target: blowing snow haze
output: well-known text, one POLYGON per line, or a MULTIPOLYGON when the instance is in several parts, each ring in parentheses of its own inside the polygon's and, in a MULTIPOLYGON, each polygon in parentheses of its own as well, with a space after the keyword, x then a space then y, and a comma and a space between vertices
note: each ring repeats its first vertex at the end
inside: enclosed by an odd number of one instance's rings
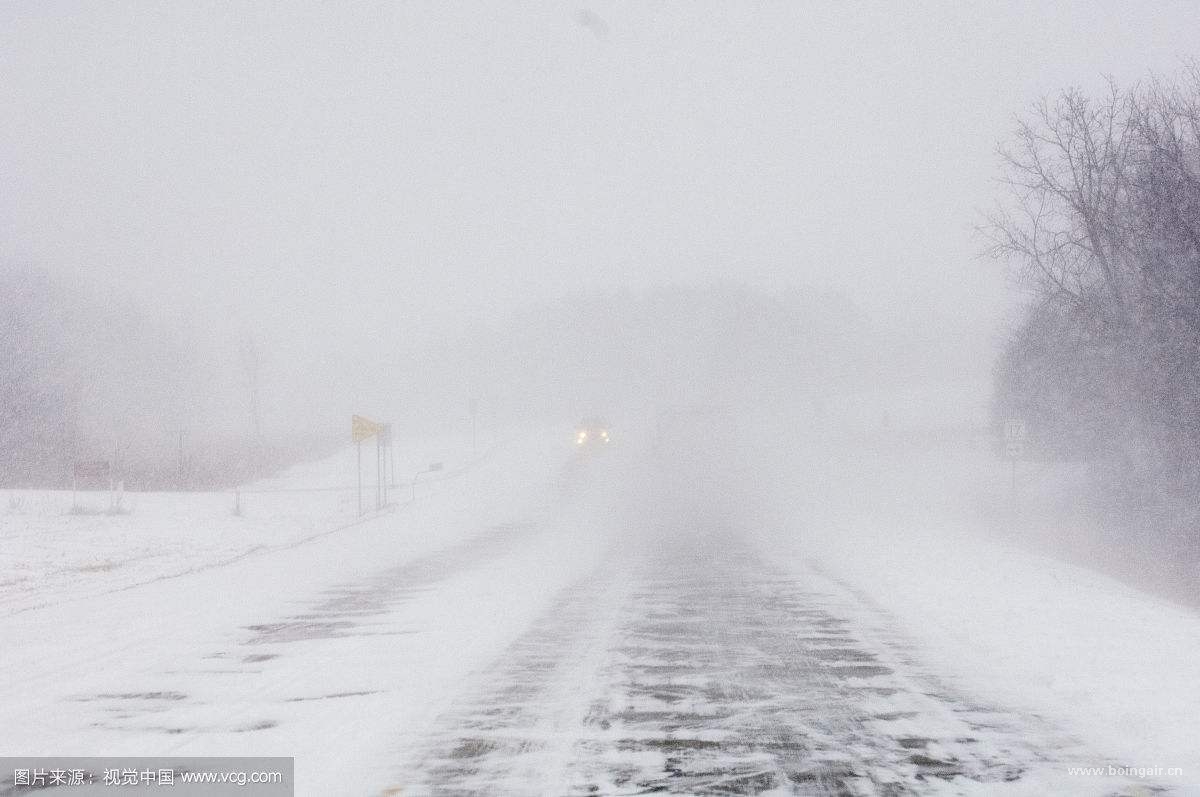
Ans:
POLYGON ((279 772, 251 789, 260 794, 1083 794, 1194 793, 1200 786, 1196 709, 1200 704, 1200 210, 1200 20, 1192 3, 689 3, 93 3, 0 3, 0 493, 0 757, 0 795, 24 794, 39 767, 66 765, 163 771, 279 772))
POLYGON ((1102 72, 1139 78, 1150 68, 1175 68, 1189 45, 1192 28, 1164 12, 1127 30, 1117 9, 1008 7, 840 10, 822 5, 674 8, 490 4, 460 8, 406 3, 373 7, 185 5, 10 3, 3 10, 1 256, 9 267, 40 268, 77 292, 136 299, 146 313, 199 338, 254 338, 263 358, 264 411, 272 428, 308 428, 348 409, 364 392, 383 402, 388 391, 421 379, 396 353, 533 303, 585 292, 735 282, 766 290, 799 286, 842 292, 883 328, 916 341, 924 367, 986 381, 1005 306, 1002 269, 976 263, 975 215, 994 195, 994 146, 1033 98, 1068 83, 1098 84, 1102 72))

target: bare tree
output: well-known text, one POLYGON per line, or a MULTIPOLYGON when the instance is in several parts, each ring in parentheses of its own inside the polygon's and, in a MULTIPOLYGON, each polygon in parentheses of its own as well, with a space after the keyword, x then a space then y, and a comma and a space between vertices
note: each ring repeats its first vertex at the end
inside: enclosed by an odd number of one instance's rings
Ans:
POLYGON ((1035 292, 1032 307, 1010 344, 999 368, 997 407, 1042 419, 1041 437, 1048 448, 1064 448, 1086 440, 1087 452, 1119 463, 1122 483, 1138 482, 1176 495, 1200 513, 1193 496, 1200 485, 1200 73, 1193 67, 1176 83, 1155 79, 1125 91, 1110 80, 1106 93, 1094 99, 1075 89, 1038 104, 1018 126, 1013 141, 1001 150, 1005 196, 985 227, 991 254, 1009 259, 1035 292))
POLYGON ((1107 95, 1095 101, 1076 89, 1065 91, 1054 101, 1044 100, 1035 105, 1030 118, 1019 121, 1013 144, 999 149, 1004 168, 1002 180, 1008 188, 1008 200, 991 215, 984 229, 990 240, 990 254, 1015 258, 1043 295, 1094 314, 1097 323, 1120 326, 1127 323, 1129 310, 1128 283, 1130 269, 1126 229, 1131 154, 1134 142, 1135 94, 1123 91, 1110 81, 1107 95))

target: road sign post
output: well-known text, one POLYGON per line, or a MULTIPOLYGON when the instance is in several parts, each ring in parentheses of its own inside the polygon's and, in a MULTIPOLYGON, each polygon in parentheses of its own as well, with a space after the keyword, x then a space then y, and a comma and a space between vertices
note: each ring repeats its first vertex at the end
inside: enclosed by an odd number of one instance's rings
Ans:
POLYGON ((1020 419, 1010 419, 1005 422, 1004 432, 1005 456, 1010 461, 1011 469, 1011 489, 1014 500, 1017 489, 1017 462, 1025 453, 1026 427, 1024 421, 1020 419))
POLYGON ((443 469, 443 462, 435 462, 430 464, 426 470, 421 471, 414 475, 412 482, 412 492, 411 497, 413 501, 415 501, 416 493, 416 488, 418 477, 423 474, 439 472, 443 469))
POLYGON ((110 496, 110 506, 113 500, 114 488, 111 462, 104 460, 95 460, 93 461, 75 461, 72 472, 72 511, 79 511, 80 507, 77 498, 78 486, 81 479, 91 481, 108 481, 110 496))
POLYGON ((376 437, 376 450, 375 454, 376 466, 376 510, 381 510, 386 501, 384 493, 383 460, 383 432, 382 428, 380 432, 376 437))
POLYGON ((378 436, 379 446, 378 460, 379 464, 379 480, 382 497, 382 505, 386 506, 388 502, 389 477, 388 472, 389 460, 392 460, 394 476, 394 460, 392 456, 392 424, 384 423, 378 436))
POLYGON ((477 426, 478 404, 478 399, 472 396, 469 400, 469 411, 471 422, 472 460, 477 456, 477 426))
POLYGON ((385 425, 385 434, 388 468, 388 472, 386 482, 386 487, 391 488, 397 486, 395 468, 395 463, 393 439, 393 426, 389 423, 385 425))
POLYGON ((380 467, 382 459, 380 438, 387 425, 369 419, 363 416, 352 415, 352 439, 356 445, 358 512, 359 516, 363 515, 362 484, 363 479, 362 470, 362 457, 361 446, 363 441, 372 437, 376 437, 376 464, 377 474, 376 497, 376 510, 381 509, 383 497, 382 488, 382 478, 380 467))

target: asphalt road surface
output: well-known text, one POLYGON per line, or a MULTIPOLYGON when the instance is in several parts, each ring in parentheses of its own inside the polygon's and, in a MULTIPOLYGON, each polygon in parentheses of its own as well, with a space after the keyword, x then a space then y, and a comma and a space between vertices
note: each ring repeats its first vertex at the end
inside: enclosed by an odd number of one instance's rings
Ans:
POLYGON ((967 779, 983 784, 1015 781, 1048 758, 1037 743, 1060 749, 1065 742, 1035 720, 955 698, 908 662, 903 648, 870 631, 877 612, 819 573, 781 573, 740 538, 717 526, 673 529, 651 550, 614 549, 596 573, 563 591, 551 609, 499 659, 477 686, 440 718, 408 780, 408 793, 485 794, 536 792, 552 794, 639 794, 660 792, 694 794, 904 794, 927 791, 967 779))

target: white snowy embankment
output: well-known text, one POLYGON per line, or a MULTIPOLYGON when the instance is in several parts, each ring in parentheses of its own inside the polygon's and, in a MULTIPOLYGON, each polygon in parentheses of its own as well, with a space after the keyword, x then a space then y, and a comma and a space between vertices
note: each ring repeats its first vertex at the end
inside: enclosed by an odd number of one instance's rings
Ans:
POLYGON ((756 484, 747 488, 768 546, 783 562, 812 562, 867 596, 898 620, 926 663, 964 693, 1052 721, 1105 759, 1079 765, 1122 767, 1186 795, 1200 793, 1200 614, 1083 566, 1034 550, 1029 538, 1048 533, 1067 538, 1087 536, 1062 516, 1038 516, 1024 496, 1031 492, 1035 467, 1022 466, 1014 498, 1008 466, 995 458, 986 440, 966 437, 935 439, 894 435, 888 440, 868 436, 846 441, 780 440, 763 449, 756 484), (1022 511, 996 511, 1014 501, 1022 511))

